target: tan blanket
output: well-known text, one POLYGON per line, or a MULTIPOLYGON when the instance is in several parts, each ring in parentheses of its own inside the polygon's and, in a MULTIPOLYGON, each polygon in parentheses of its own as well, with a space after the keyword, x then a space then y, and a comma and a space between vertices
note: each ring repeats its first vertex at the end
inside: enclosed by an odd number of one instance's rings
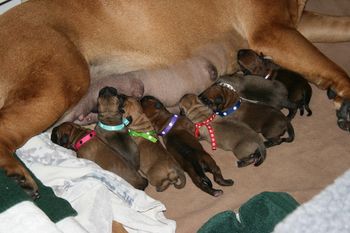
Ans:
MULTIPOLYGON (((185 188, 180 190, 170 188, 162 193, 157 193, 153 187, 148 187, 146 191, 150 196, 163 202, 167 208, 166 217, 177 221, 177 233, 194 233, 211 217, 217 213, 227 210, 235 210, 243 203, 253 196, 264 191, 289 192, 298 202, 302 203, 308 200, 327 186, 337 177, 350 167, 350 146, 349 142, 350 136, 347 132, 340 130, 336 124, 336 118, 332 102, 328 100, 325 92, 314 88, 310 107, 313 111, 312 117, 298 116, 293 120, 296 138, 293 143, 285 144, 269 149, 266 161, 259 167, 248 167, 239 169, 235 166, 236 161, 232 153, 219 150, 211 154, 222 169, 224 177, 235 179, 234 187, 222 187, 224 195, 218 198, 214 198, 196 188, 189 179, 185 188)), ((327 55, 346 70, 350 75, 350 43, 340 43, 338 44, 318 44, 317 46, 327 55)), ((306 8, 330 14, 350 15, 350 0, 310 0, 306 8)), ((210 144, 204 143, 206 149, 210 152, 210 144)))

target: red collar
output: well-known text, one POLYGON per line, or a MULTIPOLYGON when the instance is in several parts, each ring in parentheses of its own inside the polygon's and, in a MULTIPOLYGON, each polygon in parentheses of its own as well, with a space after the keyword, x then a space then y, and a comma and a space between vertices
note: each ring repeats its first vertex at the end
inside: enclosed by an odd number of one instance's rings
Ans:
POLYGON ((79 140, 75 143, 74 147, 76 151, 80 149, 81 146, 96 136, 96 132, 93 130, 91 131, 90 131, 79 140))
POLYGON ((209 136, 210 136, 212 150, 216 150, 216 142, 213 128, 210 123, 211 122, 213 121, 216 115, 215 113, 212 115, 206 120, 202 122, 195 123, 195 131, 194 133, 196 137, 199 137, 200 133, 199 131, 200 127, 205 126, 206 126, 209 132, 209 136))

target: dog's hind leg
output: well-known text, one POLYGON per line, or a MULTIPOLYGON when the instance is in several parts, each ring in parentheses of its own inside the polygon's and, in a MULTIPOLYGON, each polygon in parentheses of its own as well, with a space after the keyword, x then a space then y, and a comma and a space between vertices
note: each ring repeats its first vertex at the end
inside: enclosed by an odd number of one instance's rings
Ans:
POLYGON ((202 156, 202 159, 201 164, 204 170, 213 174, 214 181, 220 185, 225 186, 232 186, 234 183, 235 182, 231 179, 224 179, 224 177, 222 175, 221 170, 217 165, 215 161, 211 158, 209 154, 206 154, 202 156))
MULTIPOLYGON (((28 190, 34 197, 38 188, 28 171, 13 157, 13 153, 31 137, 40 133, 49 127, 72 105, 78 102, 79 98, 83 96, 89 85, 89 71, 85 62, 79 53, 72 52, 68 49, 66 44, 60 45, 57 48, 54 55, 35 59, 35 61, 28 64, 30 67, 24 76, 14 76, 3 80, 8 80, 6 91, 1 89, 0 93, 7 93, 7 96, 1 96, 4 102, 0 110, 0 168, 5 170, 6 175, 16 177, 22 187, 28 190)), ((38 48, 39 51, 48 51, 52 47, 38 48)), ((38 42, 36 44, 44 45, 38 42)))
POLYGON ((350 41, 350 17, 346 16, 334 16, 324 15, 308 11, 304 11, 300 21, 297 28, 306 38, 312 42, 343 42, 350 41))

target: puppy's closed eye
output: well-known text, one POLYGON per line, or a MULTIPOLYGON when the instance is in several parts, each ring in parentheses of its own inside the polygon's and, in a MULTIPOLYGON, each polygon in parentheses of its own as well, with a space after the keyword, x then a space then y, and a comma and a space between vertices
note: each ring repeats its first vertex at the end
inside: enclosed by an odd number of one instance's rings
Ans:
POLYGON ((67 134, 63 134, 58 140, 58 145, 66 147, 68 146, 69 139, 69 135, 67 134))

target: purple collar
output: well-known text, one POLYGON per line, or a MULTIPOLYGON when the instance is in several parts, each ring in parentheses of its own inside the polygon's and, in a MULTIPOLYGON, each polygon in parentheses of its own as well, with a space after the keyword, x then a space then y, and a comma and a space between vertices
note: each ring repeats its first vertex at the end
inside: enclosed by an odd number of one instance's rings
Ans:
POLYGON ((165 136, 172 128, 174 126, 178 119, 178 115, 174 114, 171 118, 169 123, 168 124, 159 134, 161 136, 165 136))

